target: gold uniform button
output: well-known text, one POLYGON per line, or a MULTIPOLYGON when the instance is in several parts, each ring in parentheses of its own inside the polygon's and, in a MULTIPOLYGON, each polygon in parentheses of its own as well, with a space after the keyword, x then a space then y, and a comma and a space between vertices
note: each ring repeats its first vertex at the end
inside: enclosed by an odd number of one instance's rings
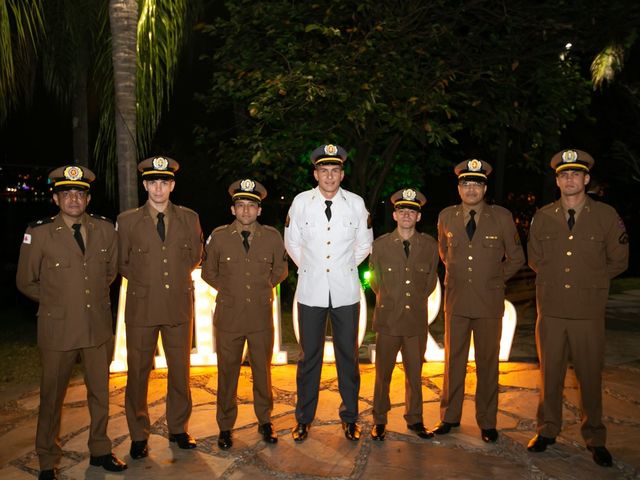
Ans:
POLYGON ((407 271, 407 272, 411 270, 407 267, 405 267, 405 271, 407 271))
POLYGON ((571 240, 573 240, 574 236, 573 235, 569 235, 568 239, 571 240))
POLYGON ((168 284, 166 284, 164 285, 165 289, 169 289, 170 287, 170 285, 168 284))
POLYGON ((572 252, 571 251, 567 251, 566 254, 567 256, 571 256, 572 254, 572 252))
POLYGON ((411 280, 406 280, 405 282, 406 284, 410 284, 411 282, 411 280))
POLYGON ((468 279, 468 283, 472 283, 472 279, 468 279))
POLYGON ((406 292, 405 295, 405 296, 410 297, 411 296, 410 292, 406 292))
POLYGON ((89 280, 89 277, 85 276, 84 279, 85 280, 89 280))
POLYGON ((470 244, 469 243, 468 248, 472 248, 472 244, 470 244))
POLYGON ((83 266, 85 266, 86 268, 87 264, 86 262, 85 262, 83 262, 83 266))
POLYGON ((570 268, 566 267, 568 268, 566 268, 563 270, 567 273, 570 272, 570 268))
POLYGON ((468 271, 471 272, 473 271, 472 267, 468 267, 468 271))
POLYGON ((392 268, 390 267, 389 266, 387 270, 389 271, 392 271, 392 268))
POLYGON ((566 284, 565 283, 564 288, 567 289, 571 288, 571 285, 570 284, 566 284))
POLYGON ((226 260, 229 261, 231 260, 230 257, 226 257, 226 260))
POLYGON ((247 276, 250 276, 252 274, 249 272, 245 272, 246 277, 247 276))
POLYGON ((57 267, 61 264, 58 263, 56 263, 55 266, 57 267))
POLYGON ((246 298, 246 302, 249 303, 251 303, 251 299, 250 298, 246 298))
POLYGON ((169 274, 169 273, 165 271, 164 273, 163 271, 163 275, 165 276, 168 276, 169 274))
POLYGON ((251 288, 251 286, 250 285, 246 285, 246 289, 250 290, 251 288))
POLYGON ((471 256, 468 256, 468 260, 473 260, 473 256, 469 255, 471 256))
POLYGON ((168 263, 168 259, 164 258, 166 259, 163 259, 163 263, 168 263))
POLYGON ((88 289, 86 289, 85 292, 85 294, 90 294, 90 290, 88 289))
POLYGON ((91 305, 89 304, 87 304, 86 307, 86 308, 90 309, 88 308, 91 308, 91 305))
POLYGON ((407 310, 411 309, 411 306, 410 305, 405 305, 405 309, 409 309, 407 310))
POLYGON ((166 246, 163 245, 161 248, 163 252, 164 251, 166 250, 166 246))

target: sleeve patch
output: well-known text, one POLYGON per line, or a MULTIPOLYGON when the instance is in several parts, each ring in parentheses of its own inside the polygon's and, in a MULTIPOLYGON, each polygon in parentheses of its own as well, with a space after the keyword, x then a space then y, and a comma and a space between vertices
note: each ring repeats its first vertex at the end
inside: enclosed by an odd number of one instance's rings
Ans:
POLYGON ((212 235, 210 234, 206 241, 206 245, 210 245, 209 244, 212 238, 212 235))
POLYGON ((370 229, 372 228, 372 221, 371 216, 372 215, 368 214, 367 221, 367 228, 370 229))
POLYGON ((628 233, 624 232, 620 235, 619 239, 619 243, 625 245, 623 244, 627 244, 629 241, 628 233))
POLYGON ((285 221, 285 228, 288 228, 290 223, 290 217, 288 214, 285 221))
POLYGON ((27 233, 25 233, 23 237, 23 244, 31 244, 31 235, 27 233))

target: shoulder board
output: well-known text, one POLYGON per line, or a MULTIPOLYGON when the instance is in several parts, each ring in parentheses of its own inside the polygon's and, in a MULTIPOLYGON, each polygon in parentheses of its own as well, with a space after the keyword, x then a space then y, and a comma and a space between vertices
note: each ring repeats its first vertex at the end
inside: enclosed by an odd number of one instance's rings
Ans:
POLYGON ((552 202, 540 208, 540 210, 548 210, 553 208, 555 204, 555 202, 552 202))
POLYGON ((112 224, 114 223, 113 220, 110 219, 104 216, 91 213, 90 212, 89 216, 95 219, 104 221, 112 224))
POLYGON ((34 228, 51 223, 54 221, 55 217, 50 217, 49 218, 41 219, 30 223, 27 225, 31 228, 34 228))
POLYGON ((220 231, 229 227, 229 224, 225 224, 227 225, 222 225, 215 228, 212 232, 213 233, 220 231))
POLYGON ((278 229, 272 226, 268 225, 262 225, 262 227, 269 231, 275 232, 279 234, 280 233, 278 229))
POLYGON ((180 205, 175 205, 175 207, 182 211, 190 213, 195 215, 199 215, 195 211, 187 207, 180 205))
POLYGON ((385 233, 375 238, 374 242, 377 241, 379 241, 389 236, 390 235, 389 231, 388 233, 385 233))
POLYGON ((118 216, 119 218, 127 216, 140 211, 142 207, 135 207, 137 208, 133 208, 120 213, 118 216))

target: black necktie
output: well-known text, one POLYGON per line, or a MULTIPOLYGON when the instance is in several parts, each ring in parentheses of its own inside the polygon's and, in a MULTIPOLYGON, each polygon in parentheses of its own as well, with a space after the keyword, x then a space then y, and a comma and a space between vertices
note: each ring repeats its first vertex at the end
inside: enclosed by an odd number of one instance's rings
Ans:
POLYGON ((325 213, 328 220, 329 222, 331 219, 332 214, 331 209, 332 201, 328 200, 324 200, 327 207, 326 206, 325 213))
POLYGON ((470 216, 470 220, 468 222, 466 226, 466 230, 469 240, 471 241, 476 230, 476 223, 474 218, 476 213, 474 209, 469 211, 470 216))
POLYGON ((251 232, 249 231, 241 231, 241 234, 243 238, 243 245, 246 253, 247 252, 248 253, 250 246, 249 242, 248 240, 251 232))
POLYGON ((164 218, 165 214, 163 213, 158 213, 157 218, 157 230, 160 237, 163 242, 164 242, 165 238, 165 227, 164 218))
POLYGON ((83 239, 81 233, 80 228, 81 230, 81 224, 73 224, 72 227, 74 231, 73 235, 83 254, 85 253, 85 247, 83 239))
POLYGON ((409 257, 410 247, 410 243, 408 240, 404 240, 403 243, 404 248, 404 252, 407 258, 409 257))
POLYGON ((574 209, 569 209, 568 211, 569 217, 567 223, 568 223, 569 231, 570 229, 571 231, 575 224, 575 213, 576 213, 574 209))

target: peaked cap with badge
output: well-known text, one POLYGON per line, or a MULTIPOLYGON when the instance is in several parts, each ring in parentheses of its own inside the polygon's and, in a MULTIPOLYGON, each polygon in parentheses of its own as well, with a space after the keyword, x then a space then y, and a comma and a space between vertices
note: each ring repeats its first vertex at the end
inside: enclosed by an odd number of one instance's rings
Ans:
POLYGON ((142 173, 143 180, 167 180, 175 178, 175 173, 180 167, 179 163, 175 160, 169 157, 161 156, 154 156, 141 161, 138 165, 138 171, 142 173))
POLYGON ((470 159, 459 163, 454 169, 454 171, 457 176, 459 181, 474 181, 484 183, 486 183, 488 175, 492 172, 492 168, 490 164, 485 161, 477 159, 470 159))
POLYGON ((345 149, 339 145, 328 144, 317 147, 311 154, 310 158, 314 166, 329 165, 343 165, 347 158, 347 153, 345 149))
POLYGON ((237 200, 248 200, 256 202, 259 204, 267 197, 267 190, 261 183, 251 179, 242 179, 234 182, 229 186, 228 191, 234 203, 237 200))
POLYGON ((408 188, 406 189, 402 189, 394 193, 390 198, 390 200, 396 210, 405 208, 420 211, 427 201, 425 196, 422 193, 415 189, 408 188))
POLYGON ((94 181, 96 177, 94 173, 86 167, 75 165, 66 165, 57 168, 50 172, 48 178, 54 183, 53 190, 55 192, 74 189, 88 191, 90 188, 90 183, 94 181))
POLYGON ((573 149, 565 149, 555 154, 551 160, 550 165, 555 171, 557 173, 567 170, 583 171, 588 173, 596 162, 591 155, 581 150, 573 149))

